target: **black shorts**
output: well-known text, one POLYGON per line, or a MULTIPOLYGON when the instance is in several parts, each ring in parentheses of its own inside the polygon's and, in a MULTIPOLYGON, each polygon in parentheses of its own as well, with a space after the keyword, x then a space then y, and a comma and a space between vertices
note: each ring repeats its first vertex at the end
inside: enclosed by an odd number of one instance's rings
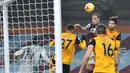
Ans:
POLYGON ((63 65, 63 73, 70 73, 70 65, 64 64, 63 65))

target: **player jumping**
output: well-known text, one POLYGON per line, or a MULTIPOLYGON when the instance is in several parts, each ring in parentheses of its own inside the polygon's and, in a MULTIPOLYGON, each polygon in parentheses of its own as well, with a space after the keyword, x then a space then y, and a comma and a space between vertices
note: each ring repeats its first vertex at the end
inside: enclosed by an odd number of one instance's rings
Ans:
POLYGON ((46 52, 45 48, 44 48, 40 46, 39 47, 38 41, 38 37, 36 37, 38 36, 34 37, 33 42, 33 44, 29 46, 21 47, 23 48, 19 50, 14 53, 14 56, 17 57, 22 56, 22 59, 19 60, 23 62, 20 66, 19 72, 17 73, 37 73, 38 71, 37 70, 39 66, 40 65, 44 65, 49 63, 49 59, 46 53, 46 52))
MULTIPOLYGON (((77 50, 75 48, 77 44, 81 49, 85 50, 86 48, 86 40, 85 42, 86 39, 84 35, 82 38, 84 40, 81 41, 79 37, 75 34, 74 33, 75 28, 74 27, 73 25, 67 25, 67 28, 65 33, 62 33, 62 57, 63 69, 63 73, 70 73, 70 65, 73 59, 75 50, 77 50)), ((55 45, 55 41, 53 40, 50 44, 50 46, 54 46, 55 45)))
MULTIPOLYGON (((95 37, 96 37, 95 31, 96 29, 95 28, 100 22, 100 14, 96 13, 93 13, 92 15, 92 19, 91 24, 90 22, 87 26, 83 27, 79 24, 75 24, 75 27, 81 31, 86 32, 87 32, 86 36, 87 40, 86 38, 86 43, 91 39, 95 37)), ((93 60, 94 56, 93 52, 92 51, 89 61, 86 66, 87 71, 89 71, 89 73, 93 73, 94 63, 94 58, 93 60)))

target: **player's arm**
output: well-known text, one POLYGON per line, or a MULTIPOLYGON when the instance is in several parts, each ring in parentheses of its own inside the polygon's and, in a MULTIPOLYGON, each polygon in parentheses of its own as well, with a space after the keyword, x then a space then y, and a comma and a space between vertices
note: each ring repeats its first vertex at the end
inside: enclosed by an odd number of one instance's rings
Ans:
POLYGON ((95 40, 93 38, 89 43, 87 52, 86 53, 82 61, 82 62, 79 73, 83 73, 83 69, 84 71, 85 66, 88 62, 90 56, 94 48, 95 44, 95 40))
POLYGON ((88 30, 91 26, 89 23, 87 26, 83 27, 79 24, 75 24, 74 26, 77 30, 77 27, 79 31, 82 32, 88 32, 88 30))
MULTIPOLYGON (((118 66, 119 62, 119 53, 118 49, 116 49, 114 51, 114 56, 115 66, 118 66)), ((114 44, 114 47, 117 48, 115 46, 117 45, 114 44)))
POLYGON ((21 55, 24 53, 25 49, 29 48, 29 46, 25 46, 27 47, 23 47, 23 48, 19 50, 14 53, 14 57, 15 59, 19 59, 20 58, 20 54, 21 55))
POLYGON ((18 56, 24 53, 25 49, 29 48, 29 46, 25 46, 27 47, 23 47, 23 48, 19 50, 14 53, 15 56, 18 56))
POLYGON ((115 44, 116 48, 115 46, 115 62, 116 66, 118 66, 120 59, 120 48, 121 38, 121 34, 119 34, 116 39, 115 44))
POLYGON ((118 52, 114 52, 114 56, 115 66, 115 71, 118 71, 119 59, 119 53, 118 52))
POLYGON ((115 51, 114 54, 115 65, 118 65, 119 63, 119 53, 115 51))
POLYGON ((77 45, 83 50, 87 49, 86 48, 86 38, 83 34, 82 36, 82 40, 83 38, 82 42, 78 36, 76 36, 76 42, 75 40, 76 45, 77 45))
POLYGON ((55 40, 54 40, 50 42, 50 47, 54 46, 55 44, 55 40))
POLYGON ((116 44, 116 48, 119 52, 120 50, 121 38, 121 34, 119 34, 116 39, 115 44, 116 44))

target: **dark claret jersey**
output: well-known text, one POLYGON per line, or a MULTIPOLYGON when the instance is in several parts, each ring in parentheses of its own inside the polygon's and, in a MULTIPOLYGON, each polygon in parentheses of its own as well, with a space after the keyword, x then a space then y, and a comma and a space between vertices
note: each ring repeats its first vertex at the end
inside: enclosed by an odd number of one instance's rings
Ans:
POLYGON ((92 34, 92 30, 96 29, 95 28, 95 26, 90 23, 85 27, 87 27, 89 31, 90 32, 86 34, 86 39, 87 37, 86 42, 88 45, 89 40, 95 37, 96 36, 93 32, 92 34))

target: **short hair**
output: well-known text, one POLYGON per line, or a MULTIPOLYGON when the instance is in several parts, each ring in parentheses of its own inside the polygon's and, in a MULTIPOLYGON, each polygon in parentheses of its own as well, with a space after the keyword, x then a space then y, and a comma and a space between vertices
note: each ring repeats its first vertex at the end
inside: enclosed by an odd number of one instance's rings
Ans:
POLYGON ((99 24, 96 26, 96 30, 97 34, 106 34, 106 29, 107 29, 105 25, 103 24, 99 24))
POLYGON ((114 21, 116 25, 118 21, 118 16, 113 16, 109 18, 109 21, 114 21))
POLYGON ((68 24, 66 29, 70 31, 74 29, 74 26, 72 24, 68 24))
POLYGON ((100 18, 100 14, 98 13, 93 13, 92 16, 98 16, 96 17, 100 18))

